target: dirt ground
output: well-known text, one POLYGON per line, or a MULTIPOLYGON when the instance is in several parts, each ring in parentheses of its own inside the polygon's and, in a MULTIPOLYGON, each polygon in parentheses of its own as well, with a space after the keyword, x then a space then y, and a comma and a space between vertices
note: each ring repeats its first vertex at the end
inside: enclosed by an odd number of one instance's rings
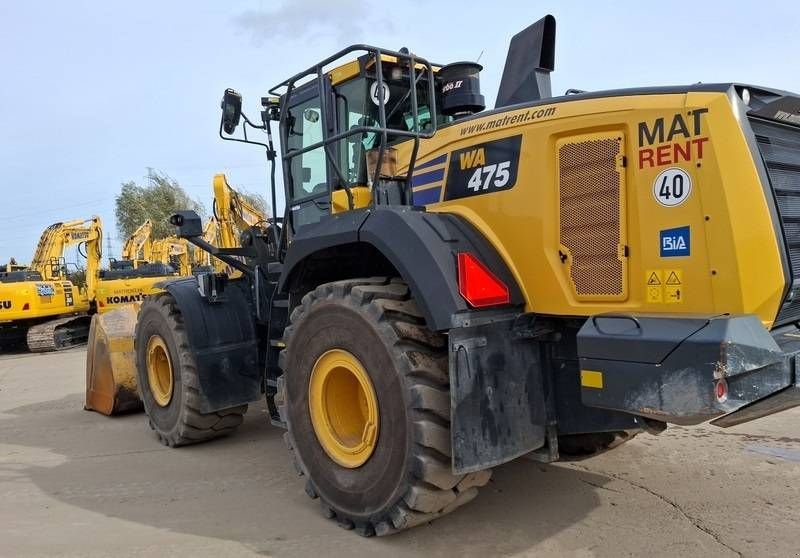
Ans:
POLYGON ((612 452, 583 462, 547 466, 523 459, 496 469, 492 481, 473 503, 436 522, 393 537, 363 539, 322 518, 316 503, 307 498, 284 449, 280 430, 268 425, 263 404, 251 408, 242 427, 233 437, 200 446, 171 450, 158 444, 141 413, 112 419, 82 410, 85 350, 74 350, 57 354, 0 356, 0 556, 160 556, 181 555, 204 556, 467 556, 800 556, 800 410, 793 410, 726 431, 708 425, 691 428, 673 427, 659 437, 644 435, 612 452))

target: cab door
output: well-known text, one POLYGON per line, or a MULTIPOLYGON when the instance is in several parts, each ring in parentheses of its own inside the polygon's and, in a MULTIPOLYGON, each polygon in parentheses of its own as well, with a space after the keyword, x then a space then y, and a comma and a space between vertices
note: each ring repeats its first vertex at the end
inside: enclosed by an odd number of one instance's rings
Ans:
POLYGON ((282 136, 286 157, 284 161, 284 175, 287 179, 285 189, 292 233, 296 233, 303 227, 317 222, 325 215, 330 213, 329 167, 324 147, 308 148, 324 140, 329 131, 325 129, 321 100, 316 84, 309 84, 309 88, 301 88, 291 94, 290 101, 291 105, 284 110, 284 128, 282 136))

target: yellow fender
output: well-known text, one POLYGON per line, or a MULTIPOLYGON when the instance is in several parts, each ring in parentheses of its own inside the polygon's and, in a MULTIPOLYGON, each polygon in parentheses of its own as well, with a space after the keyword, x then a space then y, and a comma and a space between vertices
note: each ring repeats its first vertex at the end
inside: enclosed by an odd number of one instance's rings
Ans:
POLYGON ((139 304, 124 306, 103 314, 94 315, 91 322, 88 341, 86 367, 86 399, 84 408, 108 415, 139 411, 143 409, 142 401, 138 393, 134 346, 134 336, 139 304))

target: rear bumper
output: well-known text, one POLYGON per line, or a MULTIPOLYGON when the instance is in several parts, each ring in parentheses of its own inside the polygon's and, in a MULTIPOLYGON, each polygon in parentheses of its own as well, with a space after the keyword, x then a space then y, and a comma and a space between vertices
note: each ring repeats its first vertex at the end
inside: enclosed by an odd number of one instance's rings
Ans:
POLYGON ((691 425, 714 419, 714 424, 727 427, 800 405, 800 387, 797 375, 797 359, 800 352, 800 330, 794 326, 768 332, 756 316, 639 316, 601 315, 588 320, 578 333, 578 348, 581 370, 581 399, 586 406, 616 410, 668 423, 691 425))

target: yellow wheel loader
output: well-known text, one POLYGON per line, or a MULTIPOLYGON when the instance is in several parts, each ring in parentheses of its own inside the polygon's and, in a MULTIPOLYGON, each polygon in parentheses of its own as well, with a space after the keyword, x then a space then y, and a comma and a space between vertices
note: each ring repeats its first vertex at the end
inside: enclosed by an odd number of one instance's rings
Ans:
POLYGON ((90 219, 55 223, 43 232, 29 267, 6 272, 0 275, 0 348, 26 345, 30 351, 46 351, 63 349, 86 341, 89 325, 89 313, 92 308, 102 248, 102 225, 98 216, 90 219), (64 257, 65 249, 76 245, 86 258, 85 276, 81 279, 72 280, 77 274, 69 273, 64 257))
POLYGON ((134 348, 139 387, 151 427, 163 443, 178 447, 230 433, 240 422, 248 404, 265 397, 273 424, 286 429, 285 440, 310 497, 320 501, 324 515, 365 536, 389 534, 443 516, 473 499, 495 466, 523 456, 544 462, 595 455, 643 432, 658 433, 671 424, 738 424, 800 404, 796 364, 800 349, 800 214, 800 96, 771 88, 731 83, 551 94, 549 77, 554 61, 555 20, 549 15, 513 37, 494 109, 485 109, 477 63, 434 64, 412 53, 362 45, 348 47, 281 82, 262 100, 259 120, 245 116, 240 95, 229 88, 223 97, 220 137, 261 146, 272 165, 272 204, 275 208, 275 163, 281 162, 287 210, 264 231, 251 233, 235 251, 206 243, 199 216, 189 210, 172 216, 178 234, 242 272, 239 278, 210 273, 168 284, 164 293, 146 299, 137 318, 134 348), (278 123, 281 156, 273 148, 272 123, 278 123))
MULTIPOLYGON (((195 247, 195 251, 205 255, 193 254, 186 240, 173 237, 155 240, 149 240, 151 225, 147 221, 126 241, 122 265, 103 273, 98 285, 96 298, 98 313, 92 320, 88 338, 85 409, 108 415, 141 410, 142 404, 138 394, 133 347, 134 330, 139 307, 146 298, 162 292, 166 282, 202 270, 239 274, 235 269, 212 257, 208 252, 195 247), (147 261, 136 261, 140 253, 147 261)), ((204 228, 203 238, 220 246, 231 248, 238 246, 238 237, 251 228, 260 226, 267 221, 264 216, 228 185, 224 174, 214 176, 214 216, 204 228)))

